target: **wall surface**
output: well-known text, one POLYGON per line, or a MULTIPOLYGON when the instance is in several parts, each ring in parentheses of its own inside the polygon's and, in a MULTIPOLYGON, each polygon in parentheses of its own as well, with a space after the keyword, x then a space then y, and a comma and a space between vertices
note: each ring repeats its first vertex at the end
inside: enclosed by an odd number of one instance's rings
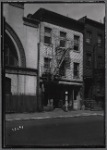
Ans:
POLYGON ((66 74, 65 79, 68 80, 79 81, 83 81, 83 37, 82 33, 72 30, 71 30, 57 26, 49 23, 43 22, 41 24, 41 29, 40 29, 41 31, 40 36, 41 34, 40 49, 40 75, 42 74, 42 70, 41 68, 43 68, 44 64, 44 57, 49 56, 47 57, 54 58, 52 63, 52 67, 55 66, 56 66, 55 55, 55 47, 59 45, 59 41, 60 31, 66 32, 67 33, 67 37, 68 41, 66 46, 69 47, 71 47, 72 50, 70 50, 70 57, 71 61, 70 65, 70 69, 66 69, 66 74), (52 29, 52 44, 50 46, 45 44, 44 43, 44 27, 48 27, 52 29), (76 35, 80 36, 80 39, 79 52, 74 51, 74 49, 72 49, 72 47, 74 40, 74 35, 76 35), (73 74, 73 63, 76 62, 80 64, 79 71, 79 77, 78 79, 74 79, 73 74), (46 54, 47 49, 49 55, 46 54))
POLYGON ((37 81, 37 77, 35 76, 22 75, 12 74, 8 74, 7 72, 6 77, 7 77, 11 79, 11 91, 13 95, 18 94, 19 95, 23 94, 28 95, 36 95, 37 81))
POLYGON ((26 60, 27 60, 26 62, 26 66, 29 68, 37 69, 38 57, 38 44, 39 38, 38 29, 36 28, 30 27, 25 25, 24 28, 24 33, 26 38, 25 39, 25 46, 26 60))
POLYGON ((98 60, 98 56, 99 54, 102 58, 103 67, 104 67, 104 63, 105 59, 104 60, 105 55, 104 38, 105 38, 104 34, 104 30, 97 27, 98 26, 94 27, 93 25, 87 25, 89 24, 85 25, 84 38, 84 55, 83 53, 84 59, 83 57, 84 61, 83 60, 84 64, 84 76, 92 77, 93 65, 93 61, 95 64, 95 68, 99 67, 97 66, 98 60), (87 31, 91 31, 92 33, 92 40, 90 44, 86 43, 87 31), (87 56, 86 58, 87 53, 90 53, 92 56, 92 60, 91 67, 88 67, 87 64, 87 56), (103 35, 102 36, 102 47, 98 47, 97 44, 98 33, 99 34, 103 35), (93 53, 94 51, 94 55, 93 53))
POLYGON ((15 32, 19 38, 23 46, 25 52, 26 62, 26 67, 28 68, 32 68, 37 69, 37 65, 38 49, 38 43, 39 37, 38 30, 39 29, 28 26, 24 25, 23 17, 24 13, 24 9, 22 8, 15 7, 8 4, 4 4, 3 7, 4 5, 3 9, 5 20, 12 28, 15 32))
MULTIPOLYGON (((24 17, 24 9, 22 8, 16 7, 6 3, 4 4, 3 5, 3 14, 5 18, 6 23, 10 24, 9 25, 14 31, 19 38, 22 45, 24 49, 25 56, 26 62, 26 68, 29 68, 37 70, 37 66, 38 52, 38 42, 39 38, 38 29, 36 28, 25 25, 24 24, 23 15, 24 17)), ((12 94, 21 94, 32 95, 36 95, 37 81, 37 76, 33 75, 35 76, 31 75, 31 76, 26 74, 22 75, 18 74, 10 74, 6 73, 6 77, 9 77, 11 80, 11 90, 12 94)), ((21 59, 20 55, 22 54, 17 50, 18 55, 20 59, 19 60, 21 59)), ((16 47, 16 49, 18 49, 17 45, 15 45, 16 47)), ((19 67, 22 67, 20 64, 19 67)), ((10 37, 13 38, 15 37, 10 37)), ((15 42, 15 39, 14 40, 15 42)))

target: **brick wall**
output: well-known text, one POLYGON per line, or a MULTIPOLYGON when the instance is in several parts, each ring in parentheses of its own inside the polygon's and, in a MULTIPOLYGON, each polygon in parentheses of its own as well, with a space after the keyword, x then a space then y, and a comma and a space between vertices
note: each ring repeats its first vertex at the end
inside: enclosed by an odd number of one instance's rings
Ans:
MULTIPOLYGON (((50 50, 52 50, 52 52, 53 56, 47 56, 50 57, 50 58, 54 56, 55 58, 55 48, 59 43, 59 41, 60 31, 65 32, 66 32, 66 36, 68 40, 67 45, 69 48, 69 42, 72 41, 74 42, 74 35, 76 35, 80 36, 80 47, 79 52, 77 52, 72 49, 70 52, 70 58, 71 60, 70 67, 68 70, 66 67, 66 74, 65 72, 66 76, 64 78, 67 80, 71 80, 82 81, 83 73, 83 37, 82 33, 72 30, 57 26, 49 23, 43 22, 41 24, 40 34, 41 32, 40 38, 41 36, 40 47, 40 77, 42 72, 41 67, 44 66, 44 57, 46 57, 46 47, 50 50), (50 46, 46 46, 46 43, 45 45, 44 43, 44 27, 48 27, 52 29, 52 44, 50 46), (77 79, 74 79, 73 76, 73 63, 76 62, 80 64, 79 71, 79 77, 81 78, 77 79)), ((54 58, 52 64, 55 68, 56 65, 56 62, 54 58)))

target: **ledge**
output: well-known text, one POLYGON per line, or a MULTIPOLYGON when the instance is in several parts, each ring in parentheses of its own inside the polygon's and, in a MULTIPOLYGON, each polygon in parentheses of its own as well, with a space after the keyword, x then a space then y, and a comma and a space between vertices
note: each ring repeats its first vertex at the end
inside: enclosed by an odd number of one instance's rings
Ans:
POLYGON ((38 28, 38 26, 39 22, 37 20, 30 18, 23 17, 24 25, 36 28, 38 28))
POLYGON ((38 72, 38 70, 37 69, 27 68, 13 67, 5 67, 5 73, 11 74, 24 75, 37 76, 38 72))

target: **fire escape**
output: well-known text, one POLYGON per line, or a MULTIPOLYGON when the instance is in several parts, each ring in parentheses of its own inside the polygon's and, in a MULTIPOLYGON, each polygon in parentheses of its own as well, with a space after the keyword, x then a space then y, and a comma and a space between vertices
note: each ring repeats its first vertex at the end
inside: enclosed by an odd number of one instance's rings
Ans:
MULTIPOLYGON (((66 48, 67 47, 56 46, 54 50, 53 48, 54 53, 52 53, 51 64, 52 65, 48 65, 47 68, 46 70, 45 68, 43 75, 49 82, 58 80, 63 77, 62 76, 61 74, 60 74, 63 63, 64 65, 66 64, 70 64, 70 52, 73 48, 73 43, 74 42, 70 41, 72 44, 72 45, 66 48)), ((66 41, 68 41, 67 38, 66 41)))

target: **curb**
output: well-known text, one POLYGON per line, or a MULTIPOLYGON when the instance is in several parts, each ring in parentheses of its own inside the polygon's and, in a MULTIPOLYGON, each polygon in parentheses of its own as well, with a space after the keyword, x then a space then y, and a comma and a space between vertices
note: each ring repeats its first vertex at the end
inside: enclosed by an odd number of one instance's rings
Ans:
POLYGON ((93 116, 104 116, 104 114, 102 113, 98 114, 96 113, 90 114, 92 113, 84 113, 80 114, 71 115, 67 115, 63 116, 65 115, 55 116, 50 116, 38 117, 34 117, 28 118, 30 117, 26 118, 17 118, 11 119, 7 118, 6 121, 13 121, 26 120, 36 120, 40 119, 38 120, 45 119, 50 119, 54 118, 52 119, 59 118, 67 118, 80 117, 93 116))

